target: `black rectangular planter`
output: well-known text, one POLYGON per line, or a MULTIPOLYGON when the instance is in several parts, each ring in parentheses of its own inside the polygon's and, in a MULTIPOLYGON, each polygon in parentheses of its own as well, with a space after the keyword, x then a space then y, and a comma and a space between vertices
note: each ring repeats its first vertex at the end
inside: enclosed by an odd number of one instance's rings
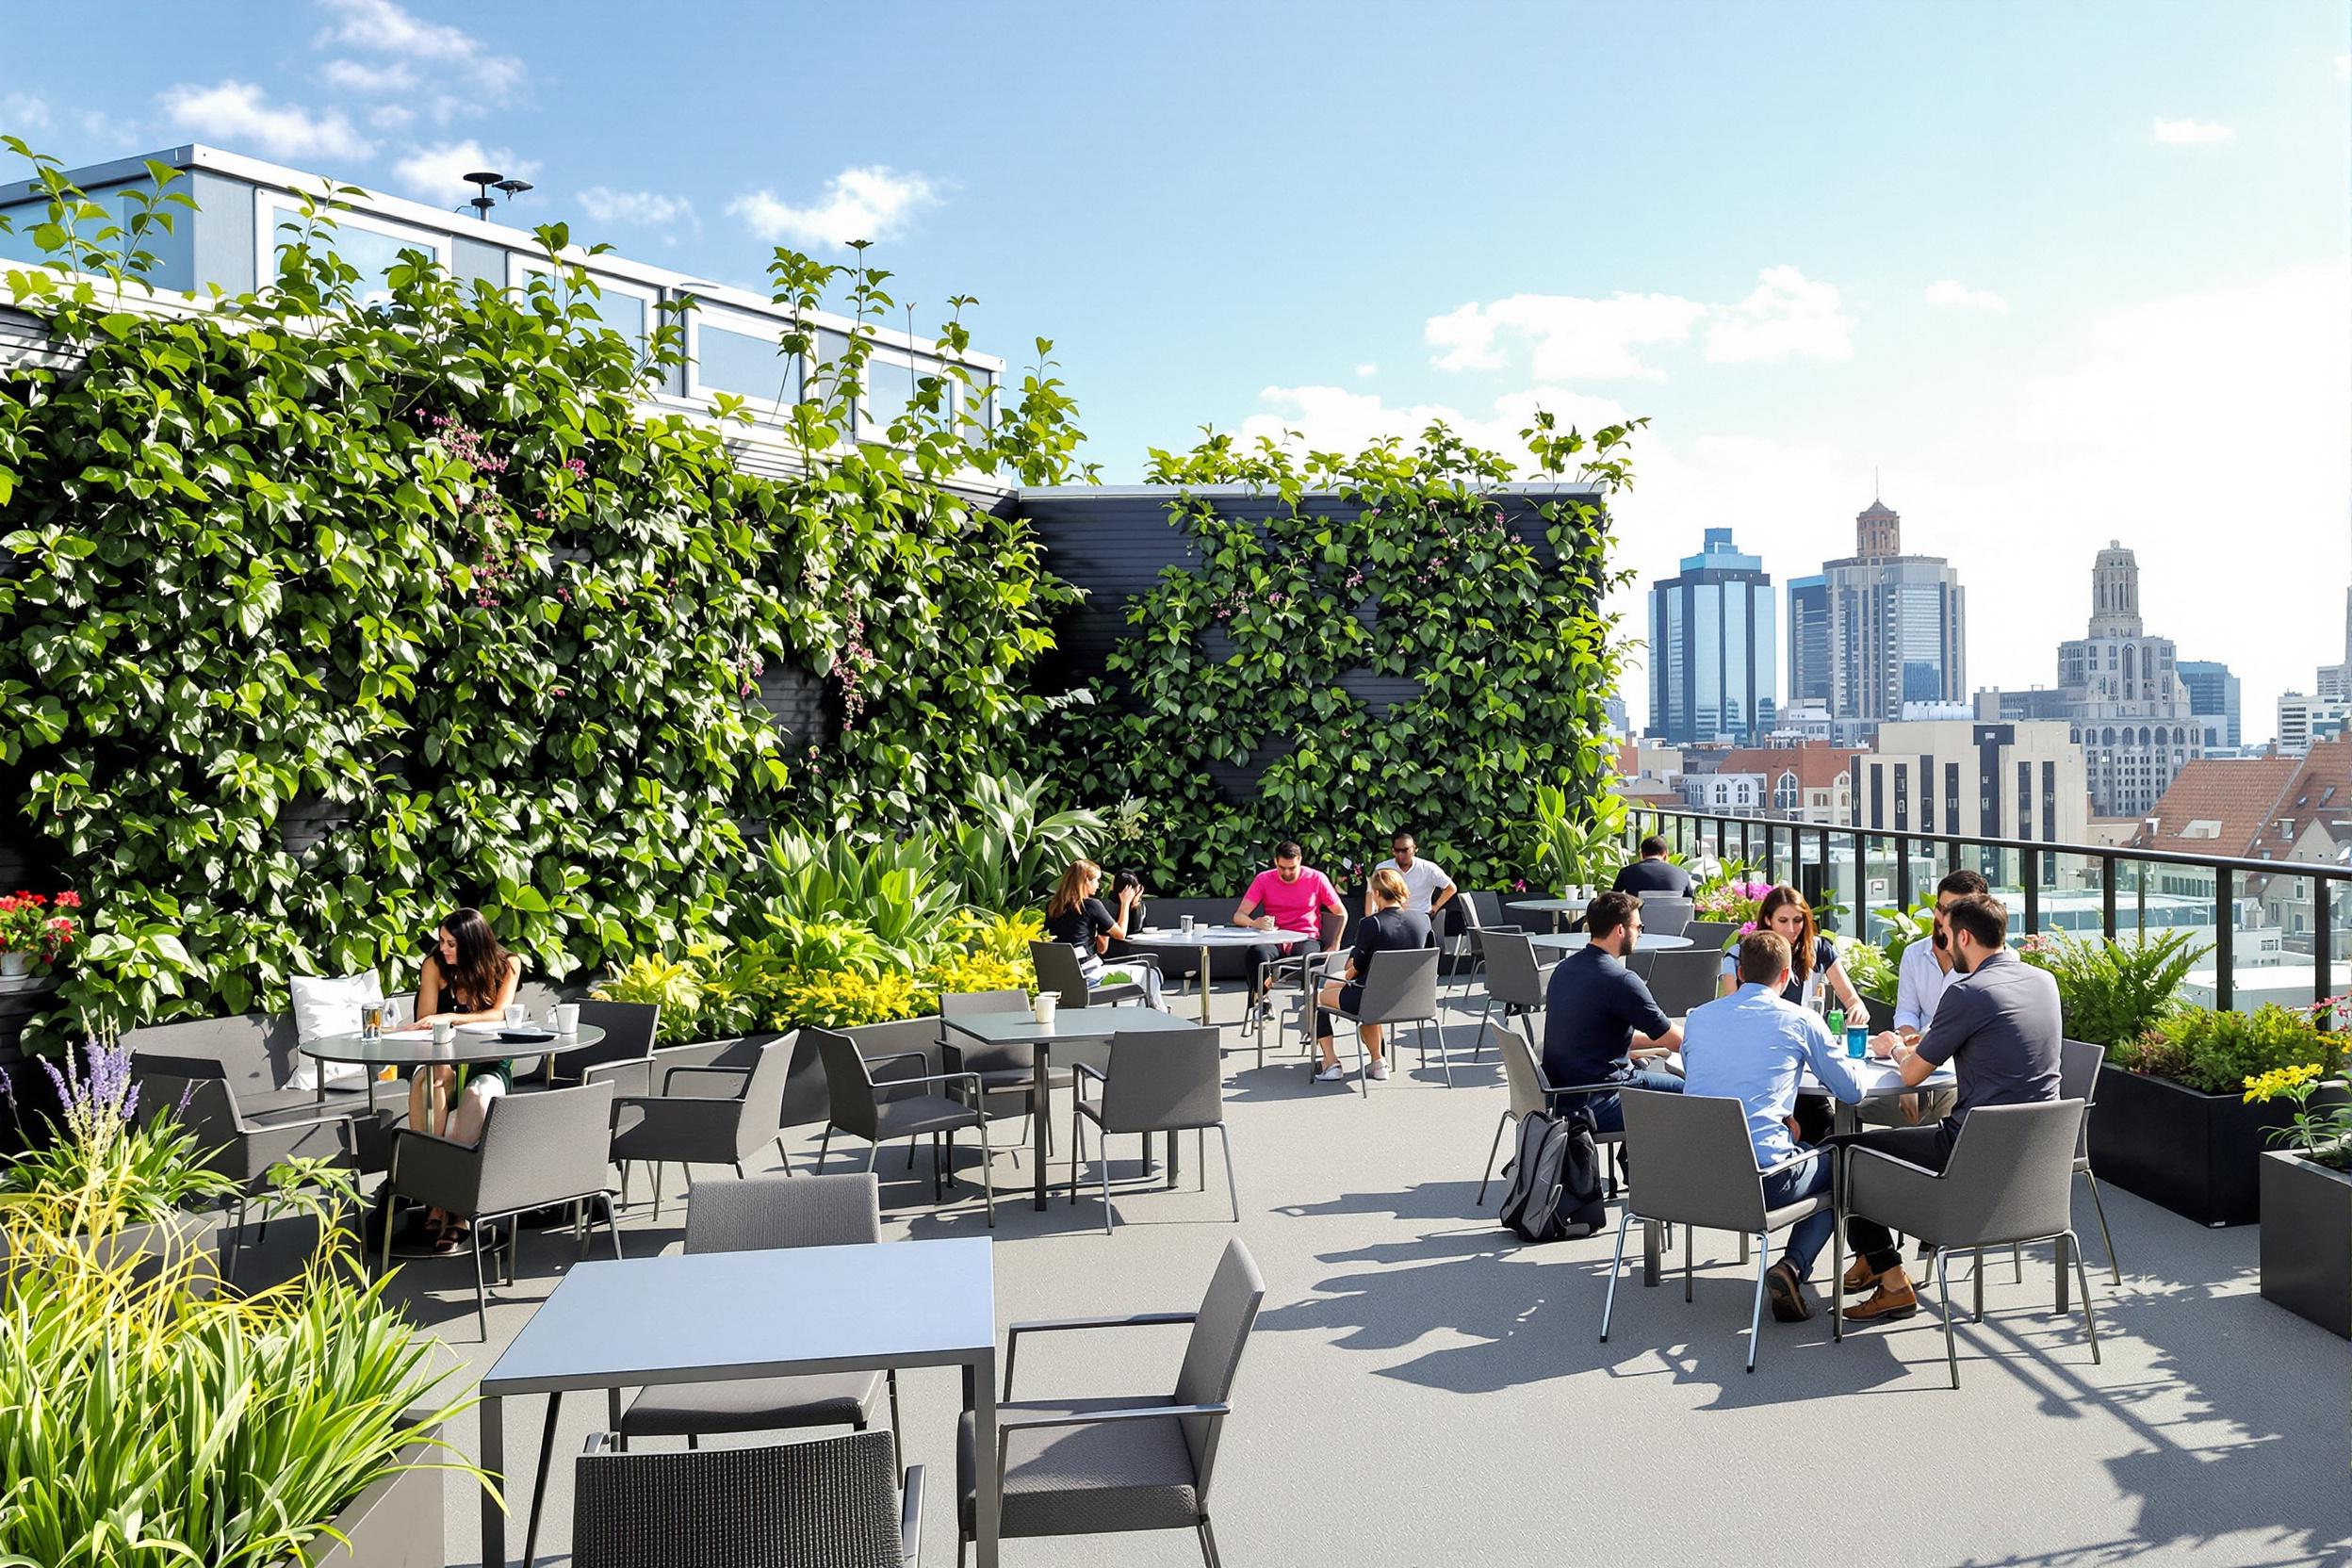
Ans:
POLYGON ((2261 1291, 2263 1298, 2338 1335, 2352 1339, 2352 1177, 2284 1152, 2271 1151, 2262 1156, 2260 1177, 2262 1221, 2260 1242, 2261 1291))
POLYGON ((439 1449, 419 1442, 402 1449, 395 1462, 418 1467, 397 1471, 377 1480, 345 1507, 333 1523, 345 1540, 322 1533, 309 1544, 311 1568, 446 1568, 444 1487, 449 1471, 434 1466, 444 1456, 439 1449))
POLYGON ((2250 1224, 2262 1217, 2258 1171, 2269 1131, 2288 1124, 2295 1107, 2286 1102, 2246 1104, 2238 1095, 2206 1095, 2168 1081, 2103 1065, 2089 1124, 2089 1153, 2096 1177, 2207 1226, 2250 1224))

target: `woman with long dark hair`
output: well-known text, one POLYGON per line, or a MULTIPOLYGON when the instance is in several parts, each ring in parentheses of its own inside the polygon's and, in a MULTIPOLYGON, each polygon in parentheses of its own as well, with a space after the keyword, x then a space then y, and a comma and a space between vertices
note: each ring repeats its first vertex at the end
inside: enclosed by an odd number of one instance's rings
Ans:
MULTIPOLYGON (((439 926, 422 962, 416 1023, 426 1026, 445 1021, 453 1024, 503 1021, 519 982, 519 961, 502 946, 481 912, 466 906, 451 913, 439 926)), ((512 1088, 512 1060, 472 1066, 465 1093, 451 1105, 456 1075, 453 1066, 420 1068, 411 1085, 410 1126, 467 1144, 478 1141, 489 1102, 512 1088)))
MULTIPOLYGON (((1143 901, 1141 878, 1122 874, 1115 914, 1098 896, 1104 876, 1101 866, 1082 858, 1067 866, 1046 906, 1043 923, 1048 936, 1073 948, 1079 957, 1081 972, 1090 989, 1101 985, 1105 972, 1104 956, 1113 939, 1125 939, 1139 923, 1143 901)), ((1154 962, 1124 958, 1119 960, 1145 988, 1147 1006, 1159 1007, 1161 1001, 1161 977, 1154 962)))
MULTIPOLYGON (((1823 993, 1835 996, 1851 1022, 1869 1022, 1870 1011, 1838 961, 1836 944, 1820 932, 1813 911, 1801 891, 1792 886, 1781 885, 1772 888, 1761 900, 1755 929, 1777 932, 1789 944, 1792 979, 1782 994, 1785 1000, 1813 1010, 1824 1011, 1823 993)), ((1727 996, 1739 988, 1734 959, 1727 955, 1722 991, 1727 996)))

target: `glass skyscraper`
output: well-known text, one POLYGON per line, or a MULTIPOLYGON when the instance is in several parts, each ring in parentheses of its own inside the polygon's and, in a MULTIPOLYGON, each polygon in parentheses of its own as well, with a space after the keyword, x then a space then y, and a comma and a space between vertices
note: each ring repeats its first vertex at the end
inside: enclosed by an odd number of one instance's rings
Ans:
POLYGON ((1823 575, 1829 612, 1830 710, 1842 738, 1863 734, 1880 723, 1901 717, 1905 703, 1961 704, 1968 700, 1965 665, 1965 597, 1955 571, 1943 559, 1902 553, 1899 514, 1876 499, 1857 516, 1857 555, 1825 564, 1823 575))
POLYGON ((1650 590, 1650 733, 1673 743, 1698 743, 1724 740, 1752 743, 1772 730, 1776 713, 1776 648, 1779 641, 1772 582, 1758 557, 1739 551, 1728 529, 1707 529, 1699 554, 1682 558, 1678 576, 1652 583, 1650 590))

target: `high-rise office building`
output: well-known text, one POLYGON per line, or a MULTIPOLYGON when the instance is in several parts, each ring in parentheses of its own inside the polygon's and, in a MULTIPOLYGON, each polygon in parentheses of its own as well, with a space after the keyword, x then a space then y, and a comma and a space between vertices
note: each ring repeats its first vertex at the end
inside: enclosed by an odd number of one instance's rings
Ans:
POLYGON ((1883 725, 1873 750, 1854 756, 1852 764, 1853 825, 1886 832, 1988 836, 2050 842, 2083 842, 2088 832, 2082 749, 2070 739, 2067 727, 2053 720, 2007 723, 1943 721, 1883 725))
POLYGON ((1809 704, 1828 709, 1833 692, 1833 673, 1831 660, 1830 598, 1826 577, 1816 575, 1788 580, 1787 584, 1788 612, 1788 694, 1785 707, 1791 709, 1809 704))
POLYGON ((1650 734, 1675 743, 1758 740, 1771 730, 1776 710, 1776 651, 1778 640, 1772 583, 1758 557, 1739 552, 1729 529, 1707 529, 1700 553, 1682 559, 1678 576, 1652 583, 1650 591, 1650 734))
POLYGON ((2192 723, 2200 728, 2204 749, 2208 754, 2242 746, 2240 679, 2224 664, 2216 662, 2184 661, 2176 663, 2176 671, 2189 694, 2192 723))
POLYGON ((1903 554, 1900 514, 1877 498, 1857 516, 1857 554, 1825 564, 1823 575, 1829 612, 1830 712, 1840 740, 1861 736, 1879 724, 1899 717, 1906 703, 1964 704, 1968 700, 1965 666, 1965 596, 1955 570, 1942 558, 1903 554))

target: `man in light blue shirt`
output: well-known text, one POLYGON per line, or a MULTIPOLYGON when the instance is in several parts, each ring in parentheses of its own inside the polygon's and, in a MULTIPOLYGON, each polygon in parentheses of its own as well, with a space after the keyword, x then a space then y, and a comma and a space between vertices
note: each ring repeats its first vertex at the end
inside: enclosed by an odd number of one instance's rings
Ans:
MULTIPOLYGON (((1763 1174, 1767 1205, 1778 1208, 1831 1188, 1832 1173, 1830 1152, 1799 1142, 1793 1118, 1802 1074, 1808 1064, 1822 1086, 1846 1104, 1858 1102, 1862 1091, 1822 1020, 1781 996, 1792 974, 1791 950, 1780 934, 1767 929, 1745 936, 1736 951, 1740 987, 1733 994, 1703 1005, 1688 1015, 1682 1050, 1686 1094, 1737 1099, 1743 1104, 1757 1168, 1763 1174)), ((1774 1318, 1787 1323, 1812 1317, 1805 1287, 1816 1258, 1832 1234, 1836 1217, 1826 1210, 1798 1222, 1788 1233, 1782 1257, 1766 1275, 1774 1318)))

